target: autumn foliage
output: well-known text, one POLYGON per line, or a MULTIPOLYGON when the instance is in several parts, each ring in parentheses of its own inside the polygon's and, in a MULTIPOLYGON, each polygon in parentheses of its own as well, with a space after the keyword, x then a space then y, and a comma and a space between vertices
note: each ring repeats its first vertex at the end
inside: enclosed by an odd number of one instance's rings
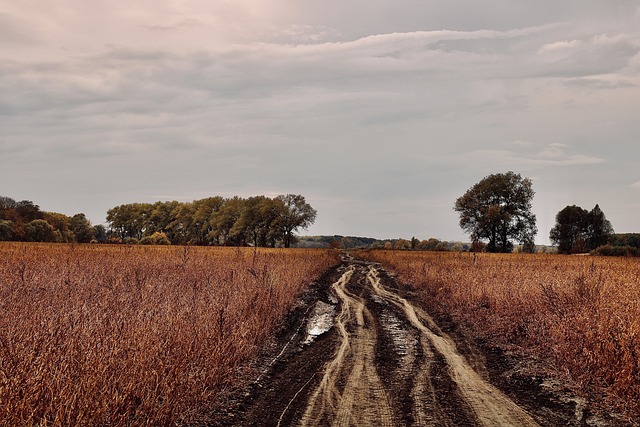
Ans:
POLYGON ((238 376, 248 369, 247 364, 290 308, 301 291, 337 260, 329 250, 298 250, 250 249, 31 244, 0 243, 0 426, 67 426, 90 425, 117 426, 206 424, 207 410, 221 393, 234 387, 238 376))
POLYGON ((479 254, 475 260, 472 253, 447 253, 392 251, 371 251, 362 255, 381 263, 399 274, 401 280, 414 286, 422 299, 432 312, 448 313, 457 321, 469 325, 480 338, 492 344, 541 359, 572 381, 585 394, 597 399, 604 398, 621 406, 634 417, 640 416, 640 262, 635 258, 616 258, 573 256, 497 254, 479 254))

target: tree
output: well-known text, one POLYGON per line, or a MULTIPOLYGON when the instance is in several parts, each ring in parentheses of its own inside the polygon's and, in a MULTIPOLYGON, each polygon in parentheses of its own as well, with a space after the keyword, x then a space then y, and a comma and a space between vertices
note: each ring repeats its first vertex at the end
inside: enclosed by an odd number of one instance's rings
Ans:
POLYGON ((550 240, 554 243, 558 245, 558 252, 563 254, 582 253, 592 250, 607 243, 609 238, 613 233, 613 228, 598 205, 589 211, 575 205, 567 206, 556 214, 556 225, 550 230, 550 240))
POLYGON ((13 236, 13 225, 12 221, 4 220, 5 219, 0 219, 0 241, 8 241, 12 240, 13 236))
POLYGON ((104 243, 106 242, 108 237, 107 232, 107 230, 105 226, 101 224, 99 224, 94 226, 95 240, 100 243, 104 243))
POLYGON ((84 213, 79 213, 74 215, 71 219, 70 223, 70 227, 72 231, 76 237, 76 241, 80 243, 88 243, 92 241, 96 236, 96 231, 89 220, 86 217, 84 213))
POLYGON ((283 210, 276 222, 281 234, 284 247, 288 249, 295 240, 294 232, 300 228, 308 228, 315 220, 317 213, 305 200, 305 198, 301 195, 287 194, 289 195, 279 195, 276 199, 282 203, 283 210))
POLYGON ((58 242, 63 243, 76 242, 76 237, 71 228, 71 218, 68 216, 60 213, 50 212, 46 212, 44 215, 44 220, 48 222, 53 228, 56 233, 58 242))
POLYGON ((214 214, 211 220, 213 230, 210 234, 218 241, 227 246, 243 246, 247 241, 246 230, 240 227, 234 227, 236 223, 240 218, 245 208, 245 199, 236 196, 225 200, 219 211, 214 214))
POLYGON ((31 242, 51 242, 56 240, 55 230, 53 228, 49 223, 44 220, 40 219, 36 219, 26 224, 24 228, 25 232, 25 240, 31 242))
POLYGON ((590 250, 593 250, 600 246, 607 244, 610 237, 613 235, 614 231, 612 226, 597 203, 594 208, 588 213, 587 220, 587 226, 588 246, 590 250))
POLYGON ((551 229, 549 237, 552 242, 558 245, 558 252, 565 254, 584 252, 586 251, 586 232, 588 211, 576 205, 567 206, 557 213, 556 218, 556 225, 551 229))
POLYGON ((149 224, 149 219, 153 210, 153 205, 146 203, 133 203, 118 206, 108 210, 106 219, 110 224, 111 228, 119 234, 121 239, 130 238, 134 238, 138 240, 142 238, 149 224))
POLYGON ((488 240, 487 251, 492 252, 511 252, 513 244, 510 240, 531 244, 537 232, 536 217, 531 211, 534 194, 531 180, 513 172, 489 175, 473 186, 462 196, 455 201, 454 210, 460 214, 460 227, 471 235, 472 241, 488 240))

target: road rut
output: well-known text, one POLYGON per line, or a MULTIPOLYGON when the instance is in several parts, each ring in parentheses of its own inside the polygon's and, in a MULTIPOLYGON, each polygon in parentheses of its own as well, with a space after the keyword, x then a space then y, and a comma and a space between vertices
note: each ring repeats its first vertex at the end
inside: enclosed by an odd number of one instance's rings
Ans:
MULTIPOLYGON (((297 347, 269 366, 275 371, 256 387, 255 396, 241 419, 234 420, 233 425, 298 426, 312 427, 323 426, 537 426, 536 421, 524 410, 472 368, 463 355, 459 352, 453 339, 441 330, 427 313, 381 281, 381 267, 348 258, 336 274, 321 306, 332 305, 336 308, 332 329, 318 337, 304 336, 302 324, 286 344, 297 347)), ((318 329, 310 326, 314 321, 307 316, 302 322, 307 324, 306 330, 318 329)), ((387 277, 387 283, 395 284, 387 277)))

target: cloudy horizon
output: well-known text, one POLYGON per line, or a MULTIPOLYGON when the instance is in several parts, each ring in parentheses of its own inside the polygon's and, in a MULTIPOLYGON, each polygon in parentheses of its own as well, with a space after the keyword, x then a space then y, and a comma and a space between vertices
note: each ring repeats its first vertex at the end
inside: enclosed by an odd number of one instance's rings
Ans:
POLYGON ((43 209, 72 215, 83 211, 94 224, 104 223, 107 209, 124 203, 169 200, 189 201, 210 196, 302 194, 319 213, 315 224, 302 234, 457 240, 467 240, 452 205, 470 187, 488 174, 512 171, 532 179, 536 195, 532 204, 540 229, 535 241, 545 245, 557 211, 573 203, 589 210, 598 203, 617 232, 639 232, 640 173, 636 163, 640 156, 638 108, 640 104, 640 3, 636 1, 602 1, 532 2, 497 0, 448 2, 407 0, 393 3, 379 0, 317 3, 297 0, 175 1, 98 1, 62 0, 47 4, 30 0, 15 2, 0 1, 0 195, 33 201, 43 209))

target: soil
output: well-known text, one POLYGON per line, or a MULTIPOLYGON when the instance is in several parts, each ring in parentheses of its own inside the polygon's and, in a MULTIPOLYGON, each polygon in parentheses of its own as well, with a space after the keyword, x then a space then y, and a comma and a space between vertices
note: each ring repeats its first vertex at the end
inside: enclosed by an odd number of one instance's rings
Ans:
POLYGON ((247 386, 224 398, 213 415, 211 426, 541 426, 627 426, 615 417, 593 414, 586 402, 572 396, 558 381, 530 374, 525 362, 515 356, 477 342, 457 325, 442 317, 433 319, 413 296, 411 288, 400 283, 379 265, 345 257, 343 263, 329 272, 306 292, 256 363, 257 377, 243 379, 247 386))

